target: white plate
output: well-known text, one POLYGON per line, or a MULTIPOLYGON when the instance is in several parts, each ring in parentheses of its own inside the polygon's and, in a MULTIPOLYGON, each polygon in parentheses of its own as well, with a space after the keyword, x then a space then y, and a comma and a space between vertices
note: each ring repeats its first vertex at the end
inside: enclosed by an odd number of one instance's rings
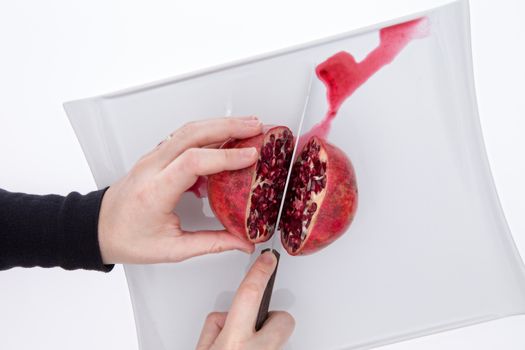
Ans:
MULTIPOLYGON (((429 18, 432 33, 427 38, 411 42, 392 63, 379 71, 344 104, 334 124, 330 139, 349 155, 356 169, 360 198, 358 213, 352 226, 342 238, 321 252, 307 257, 283 256, 271 308, 290 310, 298 322, 288 349, 342 349, 365 348, 488 320, 525 312, 525 276, 523 267, 502 213, 489 169, 478 119, 472 73, 467 1, 457 1, 445 6, 276 53, 112 94, 66 103, 65 108, 82 146, 98 186, 105 187, 129 170, 136 160, 186 121, 215 116, 257 114, 268 124, 296 125, 303 103, 311 67, 339 51, 346 50, 361 59, 378 44, 378 28, 424 15, 429 18)), ((251 259, 238 252, 195 259, 175 265, 125 266, 132 298, 141 349, 194 348, 203 320, 209 311, 226 308, 251 259)), ((178 209, 187 228, 215 228, 221 226, 211 215, 206 202, 187 194, 178 209)), ((315 88, 309 124, 327 109, 323 91, 315 88)))

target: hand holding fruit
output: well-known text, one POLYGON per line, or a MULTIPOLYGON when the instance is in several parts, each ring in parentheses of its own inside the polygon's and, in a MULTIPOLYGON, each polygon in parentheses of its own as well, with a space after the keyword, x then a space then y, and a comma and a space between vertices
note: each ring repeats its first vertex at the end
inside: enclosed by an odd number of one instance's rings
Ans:
POLYGON ((169 138, 139 160, 127 175, 111 186, 106 192, 102 201, 98 225, 99 231, 99 241, 103 260, 105 264, 122 263, 149 263, 176 262, 199 255, 235 249, 250 253, 254 250, 253 243, 241 239, 224 230, 188 232, 182 229, 180 219, 173 211, 182 194, 195 183, 198 177, 225 171, 246 168, 256 162, 258 156, 255 148, 217 149, 209 145, 218 145, 231 138, 240 139, 252 137, 262 132, 261 122, 254 117, 216 119, 190 123, 175 131, 169 138))
POLYGON ((357 205, 357 192, 354 170, 346 155, 338 148, 317 137, 312 137, 298 153, 293 167, 281 223, 275 222, 293 152, 294 137, 289 129, 283 126, 270 128, 264 132, 260 121, 254 117, 226 118, 190 123, 174 132, 171 137, 139 160, 128 174, 108 189, 102 202, 99 220, 99 239, 103 260, 106 264, 117 263, 153 263, 181 261, 193 256, 236 249, 252 253, 255 243, 269 240, 277 224, 281 225, 283 245, 291 255, 310 254, 326 246, 343 234, 352 221, 357 205), (196 182, 199 176, 210 175, 208 188, 210 205, 227 230, 188 232, 182 230, 179 218, 173 211, 182 194, 196 182), (212 148, 227 141, 220 149, 212 148))

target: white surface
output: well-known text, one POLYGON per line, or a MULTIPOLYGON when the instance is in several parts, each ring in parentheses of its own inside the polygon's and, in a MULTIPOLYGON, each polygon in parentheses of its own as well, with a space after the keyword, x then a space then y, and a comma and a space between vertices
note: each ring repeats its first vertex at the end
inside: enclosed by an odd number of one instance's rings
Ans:
MULTIPOLYGON (((381 69, 341 107, 328 139, 350 156, 356 169, 359 189, 359 211, 348 233, 330 247, 312 256, 297 259, 283 254, 271 306, 289 311, 297 318, 298 323, 287 349, 314 349, 366 348, 463 325, 525 312, 525 276, 521 259, 517 258, 495 195, 482 144, 473 87, 467 5, 461 1, 426 12, 430 34, 426 37, 410 42, 389 65, 381 69)), ((99 188, 107 186, 130 170, 137 160, 165 137, 166 131, 198 118, 229 113, 236 115, 256 113, 267 123, 288 125, 296 134, 309 80, 315 65, 343 49, 362 57, 378 44, 378 28, 412 19, 413 15, 385 23, 283 53, 197 74, 94 98, 66 103, 66 109, 99 188)), ((194 259, 179 265, 159 266, 125 266, 131 291, 141 350, 156 350, 193 347, 198 337, 191 331, 198 328, 211 307, 226 311, 231 303, 232 287, 255 258, 238 253, 194 259)), ((220 228, 220 223, 199 210, 207 207, 207 200, 188 195, 182 199, 177 209, 187 229, 220 228)), ((327 109, 324 85, 314 78, 304 125, 306 131, 323 116, 327 109)))
MULTIPOLYGON (((433 1, 385 1, 359 1, 340 3, 340 10, 322 11, 317 4, 291 3, 273 5, 268 1, 260 9, 242 2, 210 2, 210 6, 170 3, 91 2, 80 5, 65 1, 31 2, 3 2, 0 6, 0 90, 1 94, 0 131, 1 186, 11 190, 41 193, 51 192, 64 193, 74 189, 85 192, 94 188, 89 171, 61 108, 61 101, 96 94, 247 56, 357 27, 366 21, 365 11, 384 13, 388 18, 433 1), (334 20, 323 18, 322 13, 338 16, 334 20), (302 16, 296 16, 296 8, 304 8, 302 16), (373 7, 384 6, 382 11, 373 7)), ((57 270, 15 270, 0 273, 0 349, 52 348, 134 348, 136 343, 126 287, 119 270, 107 275, 86 272, 70 273, 57 270)), ((520 63, 525 61, 525 53, 519 43, 525 30, 520 18, 525 6, 518 1, 475 1, 471 4, 475 69, 479 107, 489 155, 503 206, 518 246, 525 253, 524 183, 525 165, 522 157, 524 125, 523 118, 524 103, 520 92, 525 73, 520 63)), ((521 349, 525 343, 525 319, 516 318, 469 328, 387 347, 392 349, 483 348, 521 349)))

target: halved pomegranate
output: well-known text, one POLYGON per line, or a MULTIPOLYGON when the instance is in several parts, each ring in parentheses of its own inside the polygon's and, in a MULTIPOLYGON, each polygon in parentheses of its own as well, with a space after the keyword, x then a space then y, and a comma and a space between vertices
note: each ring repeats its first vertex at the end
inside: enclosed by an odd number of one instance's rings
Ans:
POLYGON ((290 255, 302 255, 314 253, 328 245, 341 236, 346 230, 352 221, 357 207, 357 191, 355 173, 351 163, 344 153, 338 148, 315 136, 309 139, 301 151, 293 166, 280 223, 282 244, 290 255))
MULTIPOLYGON (((349 160, 341 150, 320 138, 314 136, 307 141, 293 165, 280 223, 282 244, 290 255, 301 255, 313 253, 328 245, 342 235, 351 223, 357 207, 357 190, 354 170, 349 160)), ((280 126, 271 128, 265 133, 248 139, 227 141, 222 148, 256 147, 259 151, 259 158, 256 164, 248 168, 235 171, 226 171, 208 177, 208 196, 211 207, 220 221, 231 233, 255 243, 267 241, 274 232, 279 208, 294 147, 294 137, 288 128, 280 126)))
POLYGON ((210 205, 216 216, 231 233, 255 243, 266 241, 272 236, 275 228, 279 208, 293 151, 294 143, 293 133, 287 127, 279 126, 271 128, 264 133, 248 139, 227 141, 222 147, 229 148, 255 147, 259 152, 259 159, 253 166, 240 170, 223 172, 209 176, 208 181, 208 197, 210 205))

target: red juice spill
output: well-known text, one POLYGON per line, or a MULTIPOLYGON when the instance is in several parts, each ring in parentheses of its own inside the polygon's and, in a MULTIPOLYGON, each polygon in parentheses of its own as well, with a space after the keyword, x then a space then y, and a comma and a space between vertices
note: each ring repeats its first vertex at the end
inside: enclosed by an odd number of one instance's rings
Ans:
POLYGON ((326 139, 330 130, 331 124, 343 102, 380 69, 384 66, 392 62, 397 55, 411 40, 428 36, 428 18, 420 18, 380 29, 380 44, 360 62, 356 62, 355 58, 347 52, 342 51, 330 57, 316 67, 316 75, 324 84, 327 90, 328 110, 322 121, 313 126, 311 130, 300 137, 299 150, 310 137, 315 136, 326 139))
MULTIPOLYGON (((331 124, 343 102, 380 69, 384 66, 392 62, 397 55, 411 40, 428 36, 428 22, 427 17, 417 19, 380 29, 380 44, 360 62, 356 62, 355 58, 347 52, 343 51, 332 56, 316 67, 316 76, 326 85, 329 108, 323 120, 302 136, 300 138, 298 146, 300 150, 311 136, 316 136, 326 139, 330 130, 331 124)), ((198 199, 207 196, 207 178, 201 176, 186 192, 193 192, 198 199)))
POLYGON ((202 198, 207 196, 207 186, 208 182, 207 177, 202 176, 198 176, 197 181, 185 192, 191 192, 198 198, 202 198))

